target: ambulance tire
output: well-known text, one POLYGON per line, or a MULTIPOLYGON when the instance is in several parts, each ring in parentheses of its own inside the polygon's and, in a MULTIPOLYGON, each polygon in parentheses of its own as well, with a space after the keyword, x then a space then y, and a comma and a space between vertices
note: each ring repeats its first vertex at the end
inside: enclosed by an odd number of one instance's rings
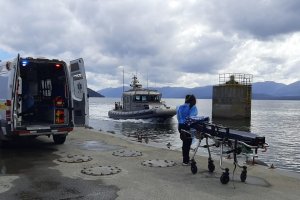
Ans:
POLYGON ((55 144, 64 144, 64 143, 66 139, 66 135, 53 135, 53 139, 55 144))

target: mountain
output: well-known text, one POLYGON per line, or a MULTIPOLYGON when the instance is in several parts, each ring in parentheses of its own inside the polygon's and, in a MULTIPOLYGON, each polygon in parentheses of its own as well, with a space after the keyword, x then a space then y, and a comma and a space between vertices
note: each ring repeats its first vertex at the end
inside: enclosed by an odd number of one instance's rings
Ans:
MULTIPOLYGON (((287 85, 282 83, 278 83, 271 81, 264 82, 257 82, 252 84, 252 99, 268 99, 273 100, 277 99, 284 100, 300 100, 300 81, 295 82, 287 85)), ((155 89, 162 93, 162 98, 184 98, 186 94, 194 94, 197 98, 206 99, 212 99, 212 86, 205 86, 203 87, 188 88, 182 87, 171 87, 149 88, 151 89, 155 89)), ((97 91, 107 97, 121 97, 123 91, 123 87, 116 88, 108 88, 97 91)), ((125 91, 129 89, 129 87, 125 87, 125 91)))
POLYGON ((180 87, 171 87, 153 88, 154 89, 155 89, 162 93, 162 97, 165 98, 184 98, 186 94, 193 94, 199 98, 205 98, 203 99, 211 98, 212 92, 212 86, 205 86, 203 87, 188 88, 180 87))
POLYGON ((89 88, 87 88, 88 90, 88 96, 91 97, 104 97, 104 96, 97 92, 89 88))
MULTIPOLYGON (((106 97, 121 97, 121 96, 123 92, 123 87, 120 87, 116 88, 106 88, 98 91, 96 92, 100 93, 106 97)), ((124 87, 124 91, 128 90, 131 88, 127 87, 124 87)))
POLYGON ((277 89, 275 92, 275 95, 278 96, 296 96, 294 95, 300 96, 300 81, 298 81, 293 83, 277 89))
POLYGON ((257 82, 252 84, 252 89, 253 93, 258 94, 262 94, 271 95, 271 96, 275 94, 277 90, 281 90, 280 89, 285 87, 286 85, 281 83, 277 83, 272 81, 268 81, 264 82, 257 82))

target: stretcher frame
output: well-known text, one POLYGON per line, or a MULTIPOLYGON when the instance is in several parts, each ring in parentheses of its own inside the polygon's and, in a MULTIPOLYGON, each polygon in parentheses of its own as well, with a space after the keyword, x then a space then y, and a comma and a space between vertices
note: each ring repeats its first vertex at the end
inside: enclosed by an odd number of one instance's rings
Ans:
MULTIPOLYGON (((247 177, 247 165, 241 165, 238 161, 237 155, 241 154, 242 150, 241 145, 249 148, 255 153, 252 157, 254 164, 254 159, 258 157, 258 149, 262 149, 262 152, 265 152, 269 146, 265 141, 265 137, 260 136, 256 134, 249 132, 233 130, 227 127, 220 126, 209 122, 209 117, 201 117, 199 118, 191 118, 187 120, 187 126, 191 129, 196 130, 195 136, 199 141, 197 146, 191 159, 191 170, 193 174, 197 174, 197 167, 195 159, 195 156, 199 147, 207 148, 208 152, 208 169, 210 173, 214 172, 215 168, 214 162, 211 156, 210 147, 220 147, 220 158, 219 162, 220 168, 224 171, 221 176, 220 180, 222 184, 226 184, 230 181, 229 174, 229 169, 224 167, 223 166, 223 156, 233 154, 233 158, 234 170, 235 172, 236 167, 243 168, 239 179, 243 182, 245 182, 247 177), (205 139, 206 144, 201 147, 201 141, 205 139), (224 151, 224 146, 225 146, 230 150, 224 151), (213 144, 209 144, 209 140, 213 140, 213 144)), ((181 130, 191 135, 192 135, 192 130, 181 130)))

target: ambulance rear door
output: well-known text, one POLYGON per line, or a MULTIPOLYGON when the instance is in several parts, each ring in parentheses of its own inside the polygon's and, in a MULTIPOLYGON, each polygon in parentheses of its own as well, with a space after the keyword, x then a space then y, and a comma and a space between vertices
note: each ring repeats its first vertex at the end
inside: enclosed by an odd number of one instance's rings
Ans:
POLYGON ((82 58, 81 58, 71 61, 70 62, 70 75, 71 89, 73 104, 73 117, 74 125, 77 126, 88 126, 89 122, 88 123, 89 115, 89 106, 87 90, 87 83, 84 66, 84 62, 82 58))

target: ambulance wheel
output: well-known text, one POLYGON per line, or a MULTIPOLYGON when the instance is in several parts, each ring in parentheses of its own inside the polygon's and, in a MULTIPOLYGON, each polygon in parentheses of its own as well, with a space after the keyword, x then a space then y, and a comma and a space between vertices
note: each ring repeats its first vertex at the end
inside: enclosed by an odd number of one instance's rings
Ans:
POLYGON ((66 135, 53 135, 53 139, 55 144, 64 144, 64 143, 66 139, 66 135))
POLYGON ((247 169, 246 171, 247 167, 246 168, 244 165, 243 170, 241 173, 240 178, 241 182, 245 182, 247 177, 247 169))
POLYGON ((0 140, 0 147, 7 147, 8 146, 10 141, 4 140, 0 140))
POLYGON ((213 162, 213 160, 209 159, 208 164, 208 168, 209 172, 212 172, 210 173, 214 172, 215 168, 215 166, 213 162))
POLYGON ((193 174, 196 174, 197 172, 197 167, 195 163, 191 163, 191 170, 193 174))
POLYGON ((229 181, 229 169, 227 168, 226 167, 225 172, 223 172, 220 178, 221 183, 223 184, 227 184, 229 181))

